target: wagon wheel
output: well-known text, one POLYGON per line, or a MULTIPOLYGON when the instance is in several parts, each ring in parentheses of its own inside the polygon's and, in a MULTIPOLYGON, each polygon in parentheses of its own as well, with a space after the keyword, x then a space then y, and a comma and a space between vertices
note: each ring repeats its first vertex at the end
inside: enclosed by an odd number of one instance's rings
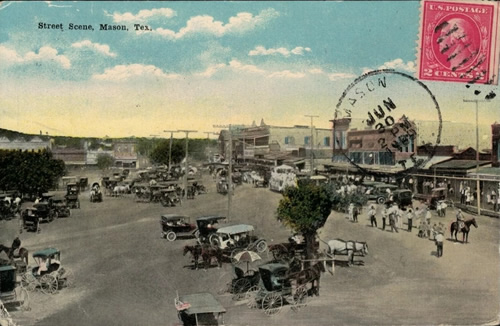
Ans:
POLYGON ((231 291, 232 286, 232 282, 231 277, 229 273, 223 273, 219 278, 217 284, 217 294, 222 295, 231 291))
POLYGON ((15 289, 16 297, 16 301, 18 304, 21 310, 27 311, 31 309, 30 307, 29 296, 28 291, 23 287, 18 287, 15 289))
POLYGON ((380 197, 378 198, 377 199, 377 203, 380 204, 384 204, 386 200, 384 197, 380 197))
POLYGON ((200 231, 197 229, 196 229, 193 234, 197 240, 198 239, 200 238, 200 231))
POLYGON ((306 306, 307 302, 308 293, 305 285, 303 285, 298 287, 292 297, 292 310, 296 312, 301 308, 306 306))
POLYGON ((165 236, 168 241, 175 241, 177 237, 176 233, 172 231, 170 231, 165 235, 167 236, 165 236))
POLYGON ((72 271, 72 270, 64 268, 62 272, 59 277, 59 281, 61 281, 63 286, 67 288, 75 287, 74 286, 74 275, 72 271))
POLYGON ((219 243, 220 244, 216 234, 215 233, 211 233, 208 239, 208 240, 210 244, 216 247, 219 247, 219 243))
POLYGON ((259 241, 256 245, 256 249, 258 253, 264 253, 267 249, 268 247, 266 241, 262 240, 263 241, 259 241))
POLYGON ((247 307, 251 309, 254 309, 258 307, 257 298, 257 294, 259 291, 259 287, 255 285, 251 287, 250 287, 245 294, 245 296, 244 298, 247 302, 247 307))
POLYGON ((22 275, 21 282, 22 287, 23 287, 29 291, 34 291, 36 288, 38 284, 38 281, 32 273, 31 271, 28 271, 22 275))
POLYGON ((58 288, 58 281, 56 277, 50 274, 46 274, 41 277, 40 281, 41 287, 42 292, 46 294, 54 294, 57 292, 58 288))
POLYGON ((269 250, 270 255, 271 254, 272 254, 273 260, 278 261, 286 260, 286 259, 288 256, 288 250, 285 246, 281 244, 278 244, 274 246, 269 250))
POLYGON ((274 315, 280 312, 283 305, 283 299, 281 295, 275 292, 271 292, 267 294, 266 294, 262 301, 262 308, 268 316, 274 315))
POLYGON ((231 291, 232 295, 232 300, 235 301, 239 301, 245 298, 245 296, 246 292, 250 289, 251 285, 250 281, 246 278, 242 278, 237 280, 233 283, 231 291))

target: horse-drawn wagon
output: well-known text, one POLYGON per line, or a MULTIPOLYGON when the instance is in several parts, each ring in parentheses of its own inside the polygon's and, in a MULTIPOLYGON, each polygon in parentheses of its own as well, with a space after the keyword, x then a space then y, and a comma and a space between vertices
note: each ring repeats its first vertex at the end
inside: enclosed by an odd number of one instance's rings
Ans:
POLYGON ((316 262, 309 267, 298 270, 285 263, 270 263, 259 266, 260 281, 258 285, 250 288, 247 292, 245 296, 248 308, 262 308, 267 315, 274 315, 280 312, 282 308, 285 304, 290 306, 292 310, 297 311, 306 305, 308 296, 314 294, 319 295, 319 282, 321 273, 325 271, 324 262, 316 262))
POLYGON ((24 310, 29 310, 29 296, 27 290, 20 286, 17 280, 17 271, 16 267, 9 265, 0 266, 0 301, 6 306, 16 306, 24 310))
POLYGON ((160 223, 162 228, 161 236, 169 241, 175 241, 178 236, 191 237, 195 237, 195 233, 197 229, 196 225, 190 223, 190 218, 186 216, 175 214, 165 214, 161 216, 160 223))
MULTIPOLYGON (((331 257, 335 258, 336 255, 342 255, 347 256, 347 265, 350 266, 354 264, 354 256, 364 256, 368 255, 368 244, 365 242, 350 240, 346 241, 341 239, 334 239, 327 242, 328 248, 326 253, 331 257)), ((359 264, 363 265, 363 262, 359 262, 359 264)))
POLYGON ((80 202, 78 198, 79 194, 79 186, 75 183, 70 183, 67 185, 67 189, 65 197, 68 206, 73 209, 78 208, 80 208, 80 202))
MULTIPOLYGON (((268 252, 274 262, 285 262, 289 261, 295 257, 305 259, 306 247, 305 237, 301 234, 296 233, 288 238, 288 242, 279 243, 275 244, 270 244, 268 247, 269 251, 268 252)), ((314 242, 314 248, 315 250, 319 249, 319 241, 314 242)))
POLYGON ((28 231, 36 232, 40 233, 40 220, 39 218, 37 209, 34 207, 28 207, 23 210, 21 215, 22 221, 22 227, 21 231, 22 233, 22 229, 26 229, 28 231))
POLYGON ((193 326, 210 325, 214 326, 219 325, 224 325, 224 315, 227 311, 211 293, 197 293, 188 295, 178 296, 175 299, 175 306, 178 313, 178 317, 183 326, 193 326))
POLYGON ((33 254, 34 259, 37 264, 37 266, 28 269, 28 271, 22 275, 21 284, 29 291, 33 291, 39 288, 46 294, 53 294, 63 287, 71 287, 74 281, 72 271, 62 266, 60 260, 60 250, 53 248, 48 248, 43 250, 38 251, 33 254))
POLYGON ((90 193, 90 202, 102 202, 103 200, 103 196, 101 190, 101 188, 98 182, 94 182, 92 185, 90 193))

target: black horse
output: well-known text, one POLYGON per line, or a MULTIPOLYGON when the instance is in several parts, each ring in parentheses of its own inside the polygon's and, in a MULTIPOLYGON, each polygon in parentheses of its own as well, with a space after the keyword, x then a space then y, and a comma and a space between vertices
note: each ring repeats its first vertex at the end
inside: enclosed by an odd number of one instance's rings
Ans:
POLYGON ((458 241, 457 236, 458 231, 463 233, 463 238, 462 243, 467 243, 468 241, 468 235, 470 230, 470 226, 473 225, 477 228, 478 228, 477 222, 476 222, 475 218, 470 218, 472 219, 469 219, 464 222, 464 226, 459 230, 459 227, 457 222, 452 222, 450 228, 450 232, 452 239, 454 234, 455 241, 458 241))

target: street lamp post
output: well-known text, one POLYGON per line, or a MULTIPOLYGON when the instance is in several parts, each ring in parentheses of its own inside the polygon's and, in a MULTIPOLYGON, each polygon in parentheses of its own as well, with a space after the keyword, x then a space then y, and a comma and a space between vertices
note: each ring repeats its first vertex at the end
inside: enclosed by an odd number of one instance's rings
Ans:
POLYGON ((489 100, 480 100, 476 99, 472 100, 464 99, 463 102, 468 103, 475 103, 476 123, 476 194, 477 208, 477 212, 478 216, 480 215, 480 211, 481 209, 480 204, 481 192, 480 188, 479 169, 479 138, 478 117, 478 103, 481 102, 489 102, 489 100))
POLYGON ((197 132, 197 130, 178 130, 178 132, 185 132, 186 136, 185 137, 185 169, 183 179, 183 184, 184 190, 183 199, 186 200, 187 200, 187 193, 188 189, 187 188, 188 184, 187 180, 188 172, 188 137, 190 132, 197 132))
POLYGON ((313 148, 314 150, 313 143, 313 118, 318 117, 320 117, 316 115, 305 115, 305 117, 310 117, 311 121, 311 134, 310 143, 311 147, 310 162, 310 175, 313 175, 314 167, 314 157, 313 148))

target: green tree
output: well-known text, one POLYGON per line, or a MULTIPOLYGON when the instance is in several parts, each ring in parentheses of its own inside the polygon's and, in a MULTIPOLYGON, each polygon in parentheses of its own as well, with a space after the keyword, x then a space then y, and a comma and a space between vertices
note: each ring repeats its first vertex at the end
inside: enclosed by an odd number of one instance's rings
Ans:
POLYGON ((48 191, 56 186, 59 179, 65 173, 65 165, 63 161, 53 159, 51 151, 44 150, 40 152, 16 151, 0 151, 0 188, 6 190, 17 190, 22 194, 26 194, 31 196, 40 194, 48 191))
POLYGON ((102 170, 108 169, 110 167, 114 165, 114 158, 108 154, 103 154, 105 153, 101 154, 98 154, 97 159, 97 166, 102 170))
POLYGON ((316 238, 317 230, 324 225, 331 211, 332 203, 329 191, 325 186, 319 186, 312 184, 304 184, 297 187, 290 187, 286 188, 280 201, 277 210, 277 219, 286 226, 297 232, 301 233, 304 237, 306 242, 306 255, 308 259, 313 258, 315 253, 314 243, 316 238))
MULTIPOLYGON (((168 165, 169 161, 170 140, 162 139, 152 151, 150 155, 150 160, 154 163, 159 164, 163 164, 168 165)), ((184 140, 178 139, 173 139, 172 146, 172 160, 173 164, 177 164, 181 162, 184 158, 185 154, 184 140)))

